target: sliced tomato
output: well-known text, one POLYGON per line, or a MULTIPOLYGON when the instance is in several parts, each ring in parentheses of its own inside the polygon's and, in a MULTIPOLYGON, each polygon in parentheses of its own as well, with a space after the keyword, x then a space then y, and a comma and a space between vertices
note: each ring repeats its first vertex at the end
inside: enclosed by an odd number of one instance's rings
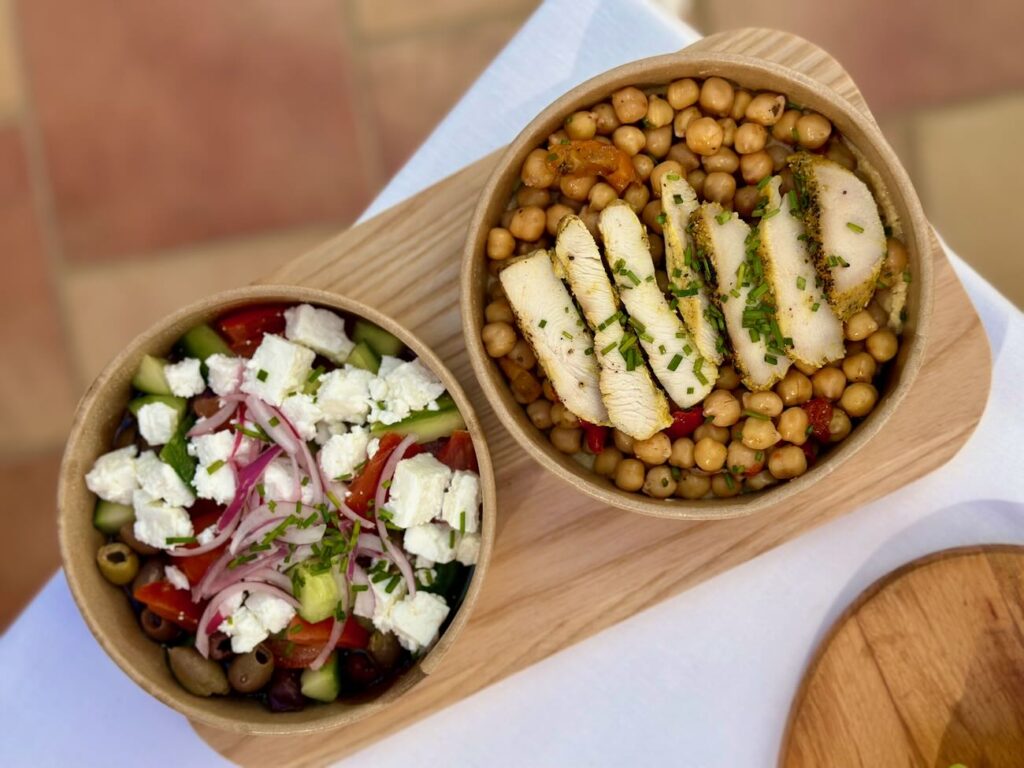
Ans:
POLYGON ((830 436, 829 426, 833 415, 833 406, 831 402, 823 398, 814 398, 801 406, 806 411, 813 435, 820 441, 827 442, 830 436))
POLYGON ((589 423, 583 420, 580 420, 584 435, 584 441, 588 452, 595 455, 601 452, 606 445, 610 428, 589 423))
POLYGON ((438 460, 453 470, 469 470, 479 473, 479 469, 471 436, 466 430, 455 430, 447 440, 441 444, 435 455, 438 460))
MULTIPOLYGON (((384 466, 393 451, 402 441, 403 437, 395 433, 386 433, 381 437, 378 449, 374 456, 369 458, 364 466, 348 486, 348 494, 346 502, 352 510, 362 515, 366 515, 369 511, 370 502, 374 499, 384 466)), ((424 451, 420 446, 413 444, 406 450, 405 457, 411 457, 424 451)))
MULTIPOLYGON (((190 557, 176 557, 171 553, 175 565, 186 575, 190 584, 195 585, 201 580, 211 566, 224 552, 228 544, 226 542, 219 547, 203 554, 190 557)), ((224 508, 209 500, 199 499, 190 510, 194 533, 198 534, 218 521, 224 508)), ((198 547, 197 543, 185 545, 186 550, 198 547)))
POLYGON ((278 334, 283 333, 285 326, 284 312, 288 305, 260 305, 242 309, 229 313, 216 322, 217 328, 226 339, 232 351, 241 356, 251 357, 262 341, 265 334, 278 334))
POLYGON ((265 642, 275 659, 275 666, 284 669, 305 669, 318 657, 321 648, 317 646, 304 646, 285 639, 270 639, 265 642))
POLYGON ((673 424, 666 429, 665 433, 673 440, 689 436, 699 427, 705 422, 702 406, 697 405, 688 409, 672 412, 673 424))
MULTIPOLYGON (((275 663, 282 668, 293 669, 306 668, 316 659, 329 637, 333 621, 329 619, 313 624, 307 622, 296 616, 280 637, 268 640, 267 644, 275 657, 275 663)), ((349 616, 335 647, 354 649, 363 649, 368 646, 370 633, 357 622, 354 617, 349 616)))
POLYGON ((152 612, 190 632, 196 632, 199 620, 205 607, 205 603, 193 603, 190 590, 180 590, 164 579, 143 585, 133 592, 135 599, 145 604, 152 612))

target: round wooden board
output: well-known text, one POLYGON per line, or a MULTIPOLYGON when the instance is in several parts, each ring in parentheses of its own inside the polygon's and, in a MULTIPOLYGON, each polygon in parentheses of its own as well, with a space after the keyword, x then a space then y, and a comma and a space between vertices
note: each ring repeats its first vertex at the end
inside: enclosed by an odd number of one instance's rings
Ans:
POLYGON ((794 701, 778 762, 782 768, 869 766, 876 768, 923 766, 945 768, 959 764, 971 768, 1020 768, 1024 763, 1024 547, 995 545, 943 551, 909 563, 873 584, 846 610, 827 635, 808 668, 794 701))

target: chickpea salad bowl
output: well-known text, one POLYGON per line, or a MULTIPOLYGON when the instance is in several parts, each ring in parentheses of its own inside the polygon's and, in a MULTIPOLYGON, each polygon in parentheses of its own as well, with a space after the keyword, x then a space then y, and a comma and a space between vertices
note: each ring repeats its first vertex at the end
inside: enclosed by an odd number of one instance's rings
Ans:
POLYGON ((453 641, 475 600, 490 551, 494 494, 489 458, 474 415, 461 389, 430 351, 386 318, 347 299, 307 289, 271 286, 236 290, 181 311, 135 341, 100 377, 81 404, 65 456, 59 490, 60 540, 70 586, 87 622, 107 651, 141 686, 190 717, 221 728, 264 733, 300 732, 349 723, 391 702, 432 670, 453 641))
POLYGON ((876 126, 835 93, 794 71, 750 57, 682 52, 622 66, 577 87, 538 116, 509 147, 480 197, 464 251, 462 311, 467 346, 485 392, 504 423, 535 458, 582 490, 611 505, 654 516, 710 519, 748 514, 780 501, 829 473, 877 432, 904 396, 921 363, 931 302, 930 235, 913 188, 876 126))

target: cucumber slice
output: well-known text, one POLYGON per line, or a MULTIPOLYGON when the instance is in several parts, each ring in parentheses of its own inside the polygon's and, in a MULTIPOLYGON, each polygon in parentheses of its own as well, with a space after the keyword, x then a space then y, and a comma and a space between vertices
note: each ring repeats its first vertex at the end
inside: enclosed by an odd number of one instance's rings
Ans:
POLYGON ((365 342, 380 356, 398 356, 405 348, 403 343, 395 336, 375 325, 365 320, 357 320, 354 327, 353 338, 356 342, 365 342))
POLYGON ((172 467, 184 482, 191 485, 196 472, 197 460, 187 452, 187 433, 192 427, 196 420, 192 415, 183 419, 179 418, 178 428, 173 436, 161 449, 159 453, 159 458, 172 467))
POLYGON ((300 603, 298 613, 306 622, 315 623, 321 621, 334 615, 340 596, 337 584, 332 570, 312 574, 307 566, 298 565, 300 577, 296 579, 297 587, 295 595, 300 603))
POLYGON ((352 350, 345 363, 367 370, 375 374, 378 372, 381 360, 381 356, 366 342, 359 342, 352 350))
POLYGON ((205 361, 208 356, 215 354, 222 354, 230 356, 234 356, 233 352, 221 336, 211 326, 204 324, 193 328, 182 336, 180 343, 187 355, 205 361))
POLYGON ((159 395, 173 395, 165 375, 164 369, 168 361, 146 354, 141 361, 132 381, 132 385, 138 390, 145 393, 159 395))
POLYGON ((405 436, 415 434, 419 443, 425 443, 451 435, 453 431, 467 428, 464 420, 450 396, 445 395, 438 399, 439 410, 433 411, 425 410, 414 412, 401 421, 390 425, 375 423, 371 428, 371 433, 375 435, 392 432, 405 436))
POLYGON ((134 522, 135 517, 133 508, 130 506, 104 500, 98 500, 94 514, 94 527, 104 533, 110 535, 116 534, 123 525, 134 522))
POLYGON ((136 417, 140 409, 145 405, 155 403, 162 403, 175 408, 178 412, 179 421, 184 417, 187 407, 187 399, 169 395, 155 394, 149 394, 135 398, 128 403, 128 409, 136 417))
POLYGON ((340 684, 339 665, 337 653, 332 653, 324 664, 319 670, 305 669, 301 676, 301 693, 309 698, 326 703, 333 702, 338 696, 340 692, 340 684))

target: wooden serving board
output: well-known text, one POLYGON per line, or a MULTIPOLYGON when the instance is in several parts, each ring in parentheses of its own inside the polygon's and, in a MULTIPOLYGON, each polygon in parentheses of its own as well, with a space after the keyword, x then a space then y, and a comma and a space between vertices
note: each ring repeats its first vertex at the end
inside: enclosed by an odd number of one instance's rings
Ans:
POLYGON ((873 584, 849 607, 832 629, 811 664, 795 699, 779 762, 783 768, 848 767, 896 768, 964 765, 970 768, 1020 768, 1024 763, 1024 546, 992 546, 947 550, 910 563, 873 584))
MULTIPOLYGON (((464 345, 458 307, 460 258, 468 220, 497 155, 492 155, 285 265, 265 279, 341 292, 389 314, 430 344, 465 387, 485 427, 496 473, 499 505, 495 548, 487 579, 468 626, 435 673, 386 712, 335 732, 305 737, 254 737, 231 734, 196 725, 199 734, 226 757, 245 765, 320 765, 337 759, 677 593, 927 474, 951 459, 973 431, 984 408, 992 370, 988 345, 980 320, 937 243, 933 245, 936 302, 928 357, 904 405, 874 440, 809 492, 795 496, 784 506, 746 517, 712 522, 686 522, 647 518, 606 508, 576 492, 529 459, 499 423, 473 377, 464 345), (935 413, 943 414, 943 430, 932 429, 935 413)), ((826 84, 867 112, 859 91, 839 64, 816 46, 786 33, 766 30, 742 30, 706 38, 695 46, 761 56, 798 69, 826 84)))

